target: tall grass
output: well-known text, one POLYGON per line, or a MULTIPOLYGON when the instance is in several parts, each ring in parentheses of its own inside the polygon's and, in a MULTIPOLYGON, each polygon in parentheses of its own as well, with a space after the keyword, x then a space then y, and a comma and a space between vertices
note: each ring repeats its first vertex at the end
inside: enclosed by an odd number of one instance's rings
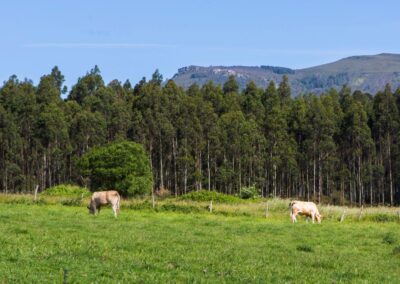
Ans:
MULTIPOLYGON (((200 213, 209 214, 209 208, 212 200, 212 214, 228 216, 243 216, 272 219, 289 219, 290 210, 289 205, 290 200, 282 199, 266 199, 244 200, 237 197, 230 196, 227 198, 222 195, 220 196, 212 194, 202 194, 198 197, 191 196, 187 197, 155 199, 154 205, 151 198, 131 199, 123 199, 121 202, 121 209, 145 210, 159 212, 165 212, 200 213)), ((400 223, 400 207, 394 207, 350 207, 326 205, 318 206, 323 217, 323 222, 338 222, 342 219, 343 222, 361 222, 366 221, 383 223, 384 222, 396 222, 400 223)), ((35 202, 32 195, 8 195, 0 194, 0 203, 24 204, 31 205, 54 205, 58 204, 68 206, 86 206, 89 202, 89 197, 76 196, 66 195, 41 195, 35 202)), ((299 218, 301 223, 306 218, 299 218)))

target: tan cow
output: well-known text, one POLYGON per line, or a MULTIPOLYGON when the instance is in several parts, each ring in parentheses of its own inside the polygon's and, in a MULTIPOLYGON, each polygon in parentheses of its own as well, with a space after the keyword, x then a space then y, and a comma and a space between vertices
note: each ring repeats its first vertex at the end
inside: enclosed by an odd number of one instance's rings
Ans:
POLYGON ((291 214, 290 214, 292 222, 297 222, 296 216, 299 215, 304 215, 312 218, 312 222, 314 223, 315 218, 320 224, 321 222, 322 215, 320 214, 316 205, 314 202, 293 201, 288 205, 291 207, 291 214))
POLYGON ((97 215, 100 211, 101 206, 109 204, 111 204, 114 215, 116 217, 120 210, 120 196, 118 192, 114 190, 110 190, 108 191, 104 191, 94 192, 92 195, 91 199, 90 204, 87 208, 89 209, 89 213, 97 215))

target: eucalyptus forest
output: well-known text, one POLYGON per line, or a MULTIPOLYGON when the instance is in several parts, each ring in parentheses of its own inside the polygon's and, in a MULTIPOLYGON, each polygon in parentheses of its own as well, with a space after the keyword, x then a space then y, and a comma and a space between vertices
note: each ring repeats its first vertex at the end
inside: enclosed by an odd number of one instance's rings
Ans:
POLYGON ((114 80, 106 85, 97 66, 80 78, 68 91, 64 84, 64 77, 58 68, 54 67, 49 75, 43 75, 36 86, 31 80, 20 80, 14 75, 0 87, 0 191, 6 193, 21 193, 32 192, 38 184, 40 191, 60 183, 84 184, 86 180, 79 167, 79 159, 93 147, 103 146, 115 141, 132 141, 142 144, 147 152, 153 174, 154 190, 168 190, 175 196, 203 189, 237 195, 244 187, 255 187, 262 197, 297 198, 325 203, 358 205, 369 204, 393 205, 400 202, 399 124, 400 88, 396 90, 387 84, 376 94, 364 93, 344 86, 339 90, 332 89, 322 94, 307 93, 293 96, 286 75, 278 82, 271 81, 265 90, 250 81, 244 90, 240 90, 234 76, 229 77, 223 87, 210 82, 202 86, 194 85, 184 89, 175 84, 173 80, 163 81, 162 75, 156 70, 149 81, 144 78, 135 85, 114 80))

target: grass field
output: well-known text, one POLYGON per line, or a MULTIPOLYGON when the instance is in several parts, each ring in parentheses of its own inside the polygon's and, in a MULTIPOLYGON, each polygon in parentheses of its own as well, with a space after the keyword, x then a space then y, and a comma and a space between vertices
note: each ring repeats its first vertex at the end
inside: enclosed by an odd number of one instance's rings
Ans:
MULTIPOLYGON (((328 218, 320 225, 308 223, 302 218, 297 224, 290 224, 287 208, 270 212, 267 218, 263 217, 264 205, 257 203, 234 205, 215 204, 215 215, 197 209, 195 213, 171 212, 168 208, 195 208, 204 208, 205 204, 174 203, 166 202, 165 210, 134 209, 137 202, 126 202, 118 219, 113 218, 110 208, 105 208, 99 216, 90 216, 84 206, 65 206, 48 202, 40 205, 11 202, 0 198, 0 283, 60 283, 65 279, 70 283, 138 283, 163 283, 167 282, 190 283, 194 282, 233 283, 283 283, 400 283, 400 223, 394 219, 378 219, 374 222, 367 218, 362 221, 350 218, 341 224, 335 217, 328 218), (249 213, 245 215, 247 205, 249 213)), ((324 208, 326 214, 340 214, 340 209, 324 208)), ((288 202, 283 201, 276 204, 277 208, 288 202)))

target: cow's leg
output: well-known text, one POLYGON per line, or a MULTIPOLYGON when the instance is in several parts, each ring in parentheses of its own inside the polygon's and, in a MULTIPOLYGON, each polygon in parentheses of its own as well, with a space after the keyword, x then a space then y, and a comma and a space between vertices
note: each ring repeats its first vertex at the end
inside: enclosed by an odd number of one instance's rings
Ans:
POLYGON ((314 225, 315 221, 315 213, 311 213, 312 222, 314 225))
POLYGON ((120 196, 118 196, 117 203, 117 214, 121 213, 120 212, 120 196))
POLYGON ((295 212, 292 207, 291 209, 290 216, 292 223, 295 223, 296 219, 295 212))
POLYGON ((118 208, 117 210, 117 204, 113 204, 112 208, 114 215, 115 219, 117 216, 117 212, 118 208))
POLYGON ((118 203, 119 202, 115 201, 110 204, 112 204, 112 208, 114 215, 114 217, 117 217, 118 211, 118 203))
POLYGON ((297 214, 293 213, 291 215, 292 223, 293 223, 297 222, 296 215, 297 214))

